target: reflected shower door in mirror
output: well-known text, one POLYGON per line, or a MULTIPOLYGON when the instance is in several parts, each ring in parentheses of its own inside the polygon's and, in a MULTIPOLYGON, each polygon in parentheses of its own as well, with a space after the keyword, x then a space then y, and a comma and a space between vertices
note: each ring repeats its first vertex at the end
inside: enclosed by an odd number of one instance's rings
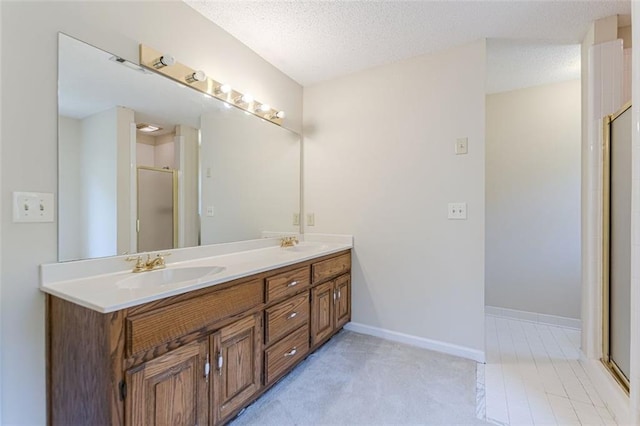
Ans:
POLYGON ((59 260, 64 261, 191 246, 260 238, 263 231, 300 232, 299 225, 293 225, 293 214, 300 211, 300 136, 295 133, 184 86, 126 60, 60 33, 59 38, 59 205, 59 260), (167 175, 175 174, 172 190, 162 189, 159 179, 141 177, 139 170, 164 170, 167 175), (148 211, 164 212, 162 220, 145 223, 148 211), (165 198, 165 207, 151 207, 148 203, 159 200, 154 196, 165 198), (163 239, 156 241, 145 236, 146 231, 163 239))

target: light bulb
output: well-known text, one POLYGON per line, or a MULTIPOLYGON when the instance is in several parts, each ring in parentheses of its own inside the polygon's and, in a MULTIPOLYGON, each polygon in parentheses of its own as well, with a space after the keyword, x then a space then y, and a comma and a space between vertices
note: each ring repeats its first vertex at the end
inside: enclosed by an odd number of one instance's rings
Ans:
POLYGON ((227 94, 232 91, 230 90, 232 89, 230 85, 228 84, 222 84, 215 89, 215 93, 218 94, 222 93, 223 94, 227 94))
POLYGON ((280 119, 284 119, 286 116, 285 112, 284 111, 280 111, 276 113, 276 117, 280 119))
POLYGON ((271 110, 271 106, 268 104, 261 104, 258 109, 262 112, 267 112, 271 110))
POLYGON ((175 58, 171 55, 166 54, 154 60, 153 65, 154 68, 158 69, 175 64, 175 58))
POLYGON ((185 77, 185 79, 188 83, 201 82, 206 80, 206 75, 203 71, 199 70, 198 70, 185 77))
POLYGON ((252 95, 250 94, 244 94, 241 99, 242 101, 243 102, 248 104, 249 103, 253 102, 254 99, 252 95))

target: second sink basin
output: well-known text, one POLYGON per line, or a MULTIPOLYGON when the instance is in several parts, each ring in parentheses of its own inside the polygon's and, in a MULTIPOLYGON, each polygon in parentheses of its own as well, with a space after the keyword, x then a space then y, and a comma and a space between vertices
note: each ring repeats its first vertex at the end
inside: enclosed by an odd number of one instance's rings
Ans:
POLYGON ((132 275, 118 281, 116 284, 118 288, 127 289, 133 289, 156 288, 178 284, 191 285, 208 278, 225 270, 225 267, 217 266, 203 266, 201 267, 170 268, 147 272, 143 272, 132 275))

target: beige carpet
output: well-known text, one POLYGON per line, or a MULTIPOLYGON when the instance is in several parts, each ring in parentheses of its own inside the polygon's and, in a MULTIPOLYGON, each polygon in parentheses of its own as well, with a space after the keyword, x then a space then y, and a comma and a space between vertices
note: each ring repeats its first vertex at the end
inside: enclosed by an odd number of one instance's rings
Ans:
POLYGON ((233 421, 230 425, 407 425, 411 424, 460 425, 487 424, 476 418, 476 362, 343 330, 324 346, 305 360, 292 372, 233 421))

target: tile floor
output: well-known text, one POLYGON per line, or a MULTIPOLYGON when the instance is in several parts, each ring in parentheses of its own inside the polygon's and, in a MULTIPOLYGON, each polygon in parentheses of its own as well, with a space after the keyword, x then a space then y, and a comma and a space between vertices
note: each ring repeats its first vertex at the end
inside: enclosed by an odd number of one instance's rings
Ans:
POLYGON ((617 425, 588 375, 580 359, 580 330, 486 315, 486 363, 484 367, 484 379, 485 405, 479 408, 479 414, 486 414, 486 422, 500 425, 617 425))

